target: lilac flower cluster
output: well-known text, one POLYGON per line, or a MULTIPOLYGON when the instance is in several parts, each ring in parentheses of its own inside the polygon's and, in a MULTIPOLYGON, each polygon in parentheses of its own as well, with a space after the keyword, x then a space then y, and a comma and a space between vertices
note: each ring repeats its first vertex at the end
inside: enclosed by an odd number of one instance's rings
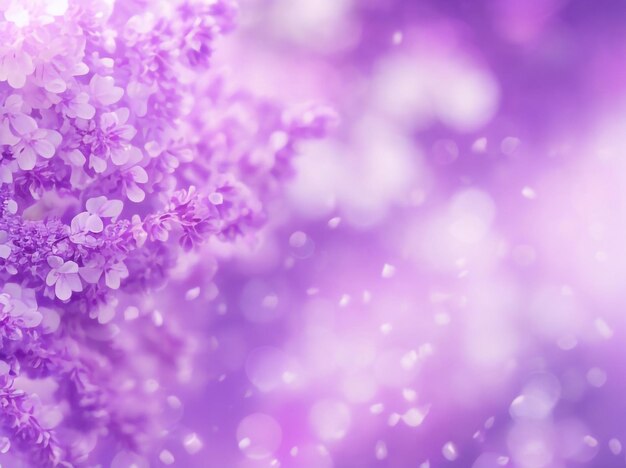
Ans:
MULTIPOLYGON (((164 285, 180 251, 190 251, 211 237, 228 242, 254 233, 264 219, 263 203, 287 174, 299 140, 321 136, 335 119, 331 111, 319 106, 286 109, 230 87, 224 74, 212 69, 209 62, 217 39, 233 28, 238 8, 232 0, 126 1, 81 0, 0 1, 0 358, 0 453, 13 452, 36 466, 76 466, 86 462, 105 440, 136 451, 147 447, 158 430, 158 406, 136 384, 149 354, 141 344, 155 341, 172 355, 184 355, 185 341, 148 311, 138 310, 132 299, 164 285), (118 312, 125 306, 127 318, 147 319, 145 325, 131 329, 118 312)), ((176 375, 177 360, 173 358, 161 369, 164 375, 176 375)))

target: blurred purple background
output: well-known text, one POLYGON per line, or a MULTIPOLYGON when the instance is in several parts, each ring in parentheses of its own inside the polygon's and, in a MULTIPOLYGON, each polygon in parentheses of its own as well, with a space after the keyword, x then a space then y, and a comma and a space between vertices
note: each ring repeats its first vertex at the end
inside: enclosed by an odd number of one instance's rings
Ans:
MULTIPOLYGON (((626 229, 626 2, 619 0, 244 0, 239 30, 222 42, 217 63, 230 64, 233 80, 259 93, 290 102, 320 99, 336 107, 343 122, 329 139, 309 144, 297 162, 297 176, 269 210, 269 223, 254 246, 214 247, 221 269, 210 286, 201 275, 184 287, 201 287, 200 297, 173 305, 196 331, 194 356, 186 382, 170 389, 177 395, 172 436, 165 448, 175 456, 175 466, 322 468, 399 467, 517 467, 624 466, 625 369, 626 229)), ((112 466, 129 466, 119 453, 112 466)))

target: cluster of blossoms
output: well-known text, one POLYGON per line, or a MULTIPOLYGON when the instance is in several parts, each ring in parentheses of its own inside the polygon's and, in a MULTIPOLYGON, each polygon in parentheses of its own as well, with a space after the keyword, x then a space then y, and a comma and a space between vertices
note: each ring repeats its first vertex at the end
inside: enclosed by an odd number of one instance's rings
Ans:
POLYGON ((233 0, 0 0, 0 453, 12 453, 36 466, 81 466, 107 441, 134 451, 145 449, 159 432, 158 415, 162 401, 151 401, 138 383, 149 363, 159 359, 160 374, 175 376, 186 345, 177 332, 134 299, 162 287, 181 252, 191 251, 210 237, 226 243, 254 233, 264 220, 263 203, 287 174, 299 140, 321 136, 333 121, 333 113, 320 105, 285 109, 231 87, 223 74, 209 66, 216 39, 233 28, 237 10, 233 0), (133 328, 121 312, 143 324, 133 328), (158 348, 161 356, 150 357, 145 350, 158 348))

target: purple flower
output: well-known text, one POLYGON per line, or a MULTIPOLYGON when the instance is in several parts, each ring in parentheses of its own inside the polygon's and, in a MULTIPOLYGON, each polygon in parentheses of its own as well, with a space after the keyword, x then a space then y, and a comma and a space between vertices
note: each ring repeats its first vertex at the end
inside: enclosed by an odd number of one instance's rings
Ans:
POLYGON ((89 84, 90 95, 99 103, 102 105, 107 106, 114 104, 120 100, 124 93, 123 89, 115 86, 115 81, 113 77, 107 76, 94 75, 89 84))
POLYGON ((64 261, 60 256, 52 255, 47 258, 47 262, 51 269, 46 277, 46 284, 51 287, 55 285, 55 294, 57 298, 64 301, 70 299, 73 292, 81 292, 83 289, 79 274, 79 268, 77 263, 73 261, 64 261))
POLYGON ((0 107, 0 144, 7 144, 12 145, 17 144, 20 140, 20 136, 37 130, 37 122, 33 118, 22 111, 23 104, 23 100, 21 96, 17 94, 11 94, 6 99, 2 107, 0 107))
POLYGON ((87 264, 79 269, 80 276, 88 283, 93 284, 97 284, 102 276, 104 275, 106 286, 111 289, 119 289, 121 280, 127 278, 129 274, 127 267, 123 261, 109 261, 100 255, 93 259, 87 264))
POLYGON ((119 289, 120 285, 122 279, 126 279, 129 274, 128 270, 125 264, 121 261, 106 266, 104 270, 105 278, 105 282, 108 287, 112 289, 119 289))
MULTIPOLYGON (((23 38, 16 34, 17 37, 6 37, 7 32, 2 30, 3 43, 0 44, 0 82, 6 81, 12 88, 17 89, 23 88, 26 82, 26 78, 34 72, 34 68, 33 61, 30 54, 23 49, 23 38)), ((9 33, 7 34, 13 35, 12 27, 8 25, 9 33)))
POLYGON ((5 313, 9 314, 18 325, 25 328, 32 328, 38 326, 42 320, 42 315, 38 310, 35 295, 35 291, 31 289, 24 289, 15 283, 6 283, 0 296, 0 305, 5 313))
POLYGON ((139 247, 142 247, 145 243, 148 237, 148 234, 145 229, 144 224, 140 216, 135 214, 131 219, 131 231, 133 238, 139 247))
POLYGON ((145 198, 145 191, 138 185, 147 183, 149 179, 148 173, 146 171, 140 164, 143 158, 140 152, 138 151, 130 154, 128 159, 121 172, 122 181, 124 193, 129 200, 136 203, 142 202, 145 198))
POLYGON ((154 82, 150 84, 143 83, 140 81, 131 81, 126 88, 127 95, 130 101, 131 110, 139 117, 145 117, 148 111, 148 100, 158 89, 157 83, 154 82))
POLYGON ((88 199, 86 203, 86 211, 79 214, 74 217, 71 224, 71 229, 73 234, 84 233, 86 232, 99 233, 104 229, 104 224, 101 218, 110 218, 115 219, 121 212, 123 208, 123 203, 119 200, 109 200, 104 196, 88 199))
POLYGON ((63 104, 64 114, 71 118, 80 118, 88 120, 94 117, 95 113, 95 107, 89 103, 90 99, 89 94, 85 92, 80 92, 63 104))
POLYGON ((130 125, 126 124, 130 114, 128 108, 122 108, 112 112, 101 114, 98 127, 93 125, 83 139, 83 143, 90 145, 92 155, 90 159, 92 165, 97 172, 103 172, 106 168, 106 160, 110 160, 117 166, 125 165, 130 160, 137 157, 141 158, 141 151, 130 143, 136 134, 136 129, 130 125))
POLYGON ((0 447, 33 466, 66 467, 100 463, 90 452, 103 453, 115 444, 141 453, 165 432, 163 392, 153 391, 156 380, 178 383, 192 360, 184 330, 179 337, 174 315, 168 316, 168 283, 172 277, 184 280, 195 253, 184 253, 215 237, 224 242, 256 233, 265 200, 279 179, 272 174, 276 160, 290 160, 296 141, 316 122, 293 123, 281 119, 281 108, 222 85, 222 72, 207 70, 218 38, 233 28, 237 7, 233 0, 181 0, 159 4, 150 0, 114 2, 95 0, 0 0, 0 351, 0 435, 6 434, 11 443, 0 447), (271 135, 281 135, 280 149, 270 145, 271 135), (114 324, 122 308, 136 309, 114 324))
POLYGON ((6 259, 10 256, 11 252, 11 247, 9 243, 9 236, 7 232, 5 231, 0 231, 0 258, 5 259, 6 259))
POLYGON ((20 141, 13 146, 12 149, 21 170, 30 170, 34 168, 37 160, 37 155, 49 159, 55 154, 56 148, 61 142, 62 138, 58 132, 51 130, 37 129, 29 133, 21 135, 20 141))

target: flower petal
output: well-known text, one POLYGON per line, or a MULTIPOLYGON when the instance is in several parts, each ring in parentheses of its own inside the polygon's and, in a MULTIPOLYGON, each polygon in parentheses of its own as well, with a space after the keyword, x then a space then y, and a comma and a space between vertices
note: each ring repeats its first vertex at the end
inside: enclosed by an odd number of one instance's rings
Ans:
POLYGON ((106 196, 101 196, 97 197, 94 197, 87 200, 85 206, 87 210, 90 214, 99 214, 100 209, 108 200, 106 196))
POLYGON ((115 165, 120 166, 126 164, 129 160, 130 155, 128 147, 123 148, 116 148, 111 151, 111 160, 115 165))
POLYGON ((107 168, 107 164, 105 160, 99 157, 92 154, 90 157, 89 162, 89 167, 94 169, 93 170, 97 173, 103 173, 107 168))
POLYGON ((56 78, 46 82, 44 86, 46 90, 52 93, 57 94, 63 93, 67 88, 67 84, 64 80, 60 78, 56 78))
POLYGON ((30 55, 22 50, 18 53, 14 53, 14 56, 10 58, 6 72, 7 76, 7 80, 10 86, 16 89, 20 89, 25 85, 26 77, 35 71, 30 55))
POLYGON ((11 252, 11 247, 6 244, 1 244, 0 247, 0 258, 5 259, 6 259, 10 256, 11 252))
POLYGON ((93 118, 95 114, 95 107, 89 103, 89 95, 84 91, 79 93, 68 103, 67 108, 67 112, 68 116, 73 117, 78 117, 83 119, 88 120, 93 118))
POLYGON ((129 183, 125 185, 126 190, 126 194, 129 200, 136 203, 142 202, 145 198, 145 193, 137 184, 133 183, 129 183))
POLYGON ((101 268, 94 266, 88 266, 79 268, 79 274, 87 283, 94 284, 98 283, 103 271, 101 268))
POLYGON ((47 257, 47 261, 48 265, 52 268, 58 268, 63 265, 64 261, 63 260, 60 256, 52 255, 51 255, 47 257))
POLYGON ((80 150, 76 149, 71 151, 71 152, 67 154, 68 159, 72 165, 76 166, 81 167, 85 164, 86 160, 86 159, 84 155, 80 150))
POLYGON ((118 121, 120 126, 123 126, 127 121, 130 115, 130 111, 127 107, 123 107, 114 111, 117 116, 118 121))
POLYGON ((19 94, 10 94, 6 99, 4 103, 4 107, 6 111, 7 111, 11 114, 17 114, 21 112, 21 109, 24 102, 22 96, 19 94))
POLYGON ((121 261, 111 266, 110 270, 112 271, 116 271, 122 279, 127 278, 129 275, 128 269, 123 261, 121 261))
POLYGON ((38 128, 37 123, 34 118, 24 114, 20 113, 18 114, 14 114, 10 119, 12 127, 21 135, 33 132, 38 128))
POLYGON ((8 71, 7 75, 7 79, 8 83, 12 88, 16 89, 20 89, 24 87, 26 80, 26 74, 17 69, 11 67, 8 71))
POLYGON ((89 86, 90 86, 91 94, 95 99, 105 106, 113 104, 119 101, 122 97, 124 93, 123 89, 114 85, 115 82, 113 77, 109 76, 104 77, 99 75, 94 75, 91 80, 89 86))
POLYGON ((57 271, 53 269, 48 274, 46 278, 46 283, 49 287, 53 285, 58 281, 59 275, 57 271))
POLYGON ((72 219, 70 227, 73 234, 85 232, 87 229, 87 225, 88 219, 90 215, 88 212, 82 212, 77 215, 72 219))
POLYGON ((20 142, 20 138, 19 138, 13 134, 9 127, 9 122, 10 121, 6 120, 0 124, 0 145, 12 145, 10 146, 16 145, 20 142))
POLYGON ((137 166, 133 166, 129 171, 129 172, 132 176, 133 180, 137 183, 144 183, 148 182, 149 178, 147 173, 143 167, 137 166))
POLYGON ((38 326, 41 322, 43 318, 42 314, 35 310, 29 310, 22 315, 21 319, 24 324, 25 328, 32 328, 38 326))
POLYGON ((135 165, 140 162, 143 158, 143 154, 140 149, 134 146, 129 146, 128 145, 127 150, 129 153, 128 163, 130 167, 131 166, 135 165))
POLYGON ((65 276, 61 274, 55 284, 55 294, 58 299, 63 300, 67 300, 71 298, 72 292, 70 285, 65 276))
POLYGON ((45 140, 49 142, 54 145, 55 149, 57 147, 61 144, 63 138, 61 134, 58 132, 54 130, 45 130, 45 140))
POLYGON ((120 285, 120 278, 119 273, 115 271, 110 270, 105 272, 105 282, 108 287, 115 290, 119 289, 120 285))
POLYGON ((26 146, 20 151, 19 151, 16 157, 20 169, 25 170, 31 170, 35 167, 36 159, 36 152, 30 147, 26 146))
POLYGON ((123 208, 123 202, 120 200, 109 200, 100 207, 97 211, 98 215, 104 217, 110 218, 114 218, 118 216, 121 212, 123 208))
POLYGON ((74 273, 78 273, 79 269, 78 265, 76 262, 72 261, 67 261, 60 267, 56 270, 61 274, 66 275, 74 273))
POLYGON ((100 119, 100 128, 105 131, 108 131, 118 126, 119 125, 119 121, 116 113, 112 112, 109 112, 101 114, 100 119))
POLYGON ((40 308, 39 311, 42 315, 42 320, 41 325, 44 333, 51 333, 57 330, 60 324, 60 316, 55 310, 46 308, 40 308))
POLYGON ((40 155, 45 158, 49 159, 53 156, 55 152, 55 148, 53 144, 48 141, 44 139, 40 139, 33 143, 34 150, 40 155))
POLYGON ((117 134, 122 138, 128 141, 132 140, 136 134, 138 132, 137 131, 133 126, 129 125, 121 125, 116 131, 117 134))
POLYGON ((89 231, 95 233, 99 233, 103 231, 104 226, 102 220, 98 215, 94 214, 90 214, 87 219, 86 228, 89 231))
POLYGON ((65 278, 70 287, 72 291, 77 292, 81 292, 83 289, 82 283, 78 274, 79 273, 70 273, 66 275, 65 274, 65 278))

